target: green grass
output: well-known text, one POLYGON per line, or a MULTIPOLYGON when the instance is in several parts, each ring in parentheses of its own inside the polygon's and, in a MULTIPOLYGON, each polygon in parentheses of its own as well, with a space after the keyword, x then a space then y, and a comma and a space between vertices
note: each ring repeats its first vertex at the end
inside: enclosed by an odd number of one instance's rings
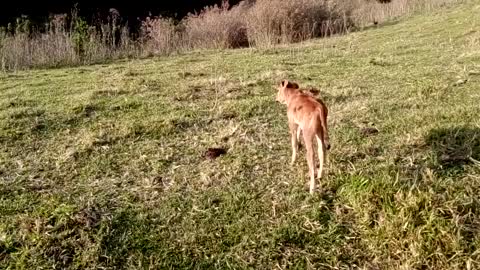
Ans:
POLYGON ((193 268, 324 269, 364 268, 373 269, 478 269, 480 258, 480 159, 480 11, 479 4, 467 4, 425 15, 418 15, 393 24, 337 37, 266 50, 200 51, 177 56, 118 62, 102 65, 0 74, 0 268, 13 269, 193 268), (296 165, 289 166, 291 154, 285 108, 275 102, 276 84, 285 77, 303 85, 318 87, 330 110, 329 126, 332 148, 319 192, 312 196, 307 193, 308 171, 303 148, 296 165), (205 149, 216 146, 229 148, 227 154, 214 160, 202 158, 205 149), (362 135, 361 128, 375 126, 380 132, 369 136, 362 135))

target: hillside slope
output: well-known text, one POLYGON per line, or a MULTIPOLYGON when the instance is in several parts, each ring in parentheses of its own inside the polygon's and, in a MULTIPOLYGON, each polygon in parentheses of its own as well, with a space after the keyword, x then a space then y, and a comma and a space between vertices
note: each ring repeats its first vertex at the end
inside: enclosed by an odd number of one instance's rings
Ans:
POLYGON ((472 269, 480 267, 480 105, 480 4, 465 4, 348 35, 266 50, 255 49, 197 52, 171 57, 115 62, 110 64, 47 70, 38 70, 0 75, 0 268, 22 269, 43 268, 97 269, 102 268, 274 268, 322 269, 364 267, 370 269, 472 269), (307 167, 303 148, 296 165, 290 166, 290 147, 285 108, 275 102, 275 85, 285 77, 307 86, 318 87, 330 110, 329 124, 332 147, 325 177, 317 194, 310 196, 307 190, 307 167), (203 156, 208 147, 225 147, 228 153, 213 160, 203 156), (373 126, 379 133, 368 132, 373 126))

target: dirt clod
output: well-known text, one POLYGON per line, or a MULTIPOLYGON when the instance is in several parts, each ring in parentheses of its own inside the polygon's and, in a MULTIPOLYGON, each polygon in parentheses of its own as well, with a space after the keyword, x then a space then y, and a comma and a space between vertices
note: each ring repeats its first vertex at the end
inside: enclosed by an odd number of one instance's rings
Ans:
POLYGON ((361 129, 360 130, 361 134, 366 137, 366 136, 375 135, 379 133, 379 130, 377 128, 371 127, 365 127, 361 129))
POLYGON ((224 148, 209 148, 204 152, 203 157, 209 159, 215 159, 218 157, 227 153, 227 150, 224 148))

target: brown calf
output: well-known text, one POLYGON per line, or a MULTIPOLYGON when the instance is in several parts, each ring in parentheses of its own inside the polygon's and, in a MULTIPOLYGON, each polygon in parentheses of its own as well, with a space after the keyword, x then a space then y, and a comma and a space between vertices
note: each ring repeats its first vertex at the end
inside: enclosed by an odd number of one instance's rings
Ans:
POLYGON ((327 122, 328 109, 325 104, 321 100, 303 92, 296 83, 283 80, 278 88, 276 100, 281 103, 287 105, 287 112, 289 127, 291 135, 292 155, 291 165, 295 163, 298 147, 298 142, 300 134, 302 131, 307 153, 307 160, 309 169, 310 183, 310 193, 312 194, 315 189, 315 171, 316 167, 314 164, 314 140, 316 139, 318 148, 319 160, 320 165, 317 176, 320 180, 322 176, 323 166, 325 161, 326 151, 330 149, 327 122))

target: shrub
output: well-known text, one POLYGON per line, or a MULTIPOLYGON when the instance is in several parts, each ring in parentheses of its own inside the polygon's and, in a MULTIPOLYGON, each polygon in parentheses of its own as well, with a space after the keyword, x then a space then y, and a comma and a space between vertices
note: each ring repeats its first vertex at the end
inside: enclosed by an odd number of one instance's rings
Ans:
MULTIPOLYGON (((72 64, 78 59, 71 39, 65 30, 66 22, 64 15, 57 15, 52 18, 45 33, 39 33, 37 32, 29 34, 23 31, 17 32, 5 36, 0 47, 0 58, 2 69, 20 69, 38 66, 54 66, 60 64, 72 64)), ((16 29, 20 29, 17 25, 16 29)))
POLYGON ((0 67, 4 70, 12 70, 36 67, 51 67, 63 65, 74 65, 97 62, 116 57, 122 57, 131 54, 135 54, 135 47, 129 36, 128 28, 118 24, 118 14, 112 14, 108 23, 98 25, 98 27, 89 26, 85 20, 77 16, 76 10, 74 9, 69 23, 66 13, 52 16, 44 31, 32 31, 28 19, 24 17, 18 19, 15 25, 10 24, 5 33, 0 34, 0 67))
POLYGON ((88 26, 85 20, 81 19, 83 18, 76 17, 73 23, 73 28, 72 39, 75 49, 76 53, 81 57, 83 57, 85 53, 85 49, 86 43, 88 39, 88 26))
POLYGON ((143 48, 144 52, 150 53, 161 54, 167 54, 173 52, 177 47, 181 41, 181 34, 177 32, 173 20, 160 17, 158 18, 153 18, 147 17, 145 21, 142 22, 142 27, 141 31, 143 48))
POLYGON ((345 32, 352 24, 348 18, 350 10, 346 9, 347 5, 342 8, 329 1, 303 0, 257 0, 250 10, 247 21, 248 36, 251 42, 258 46, 269 46, 274 44, 295 42, 315 37, 324 36, 332 34, 345 32))
POLYGON ((189 14, 183 21, 185 29, 185 38, 190 48, 235 48, 248 46, 247 32, 244 18, 245 18, 247 9, 245 4, 235 6, 230 9, 228 2, 224 1, 221 6, 214 5, 216 6, 207 7, 198 14, 189 14))

